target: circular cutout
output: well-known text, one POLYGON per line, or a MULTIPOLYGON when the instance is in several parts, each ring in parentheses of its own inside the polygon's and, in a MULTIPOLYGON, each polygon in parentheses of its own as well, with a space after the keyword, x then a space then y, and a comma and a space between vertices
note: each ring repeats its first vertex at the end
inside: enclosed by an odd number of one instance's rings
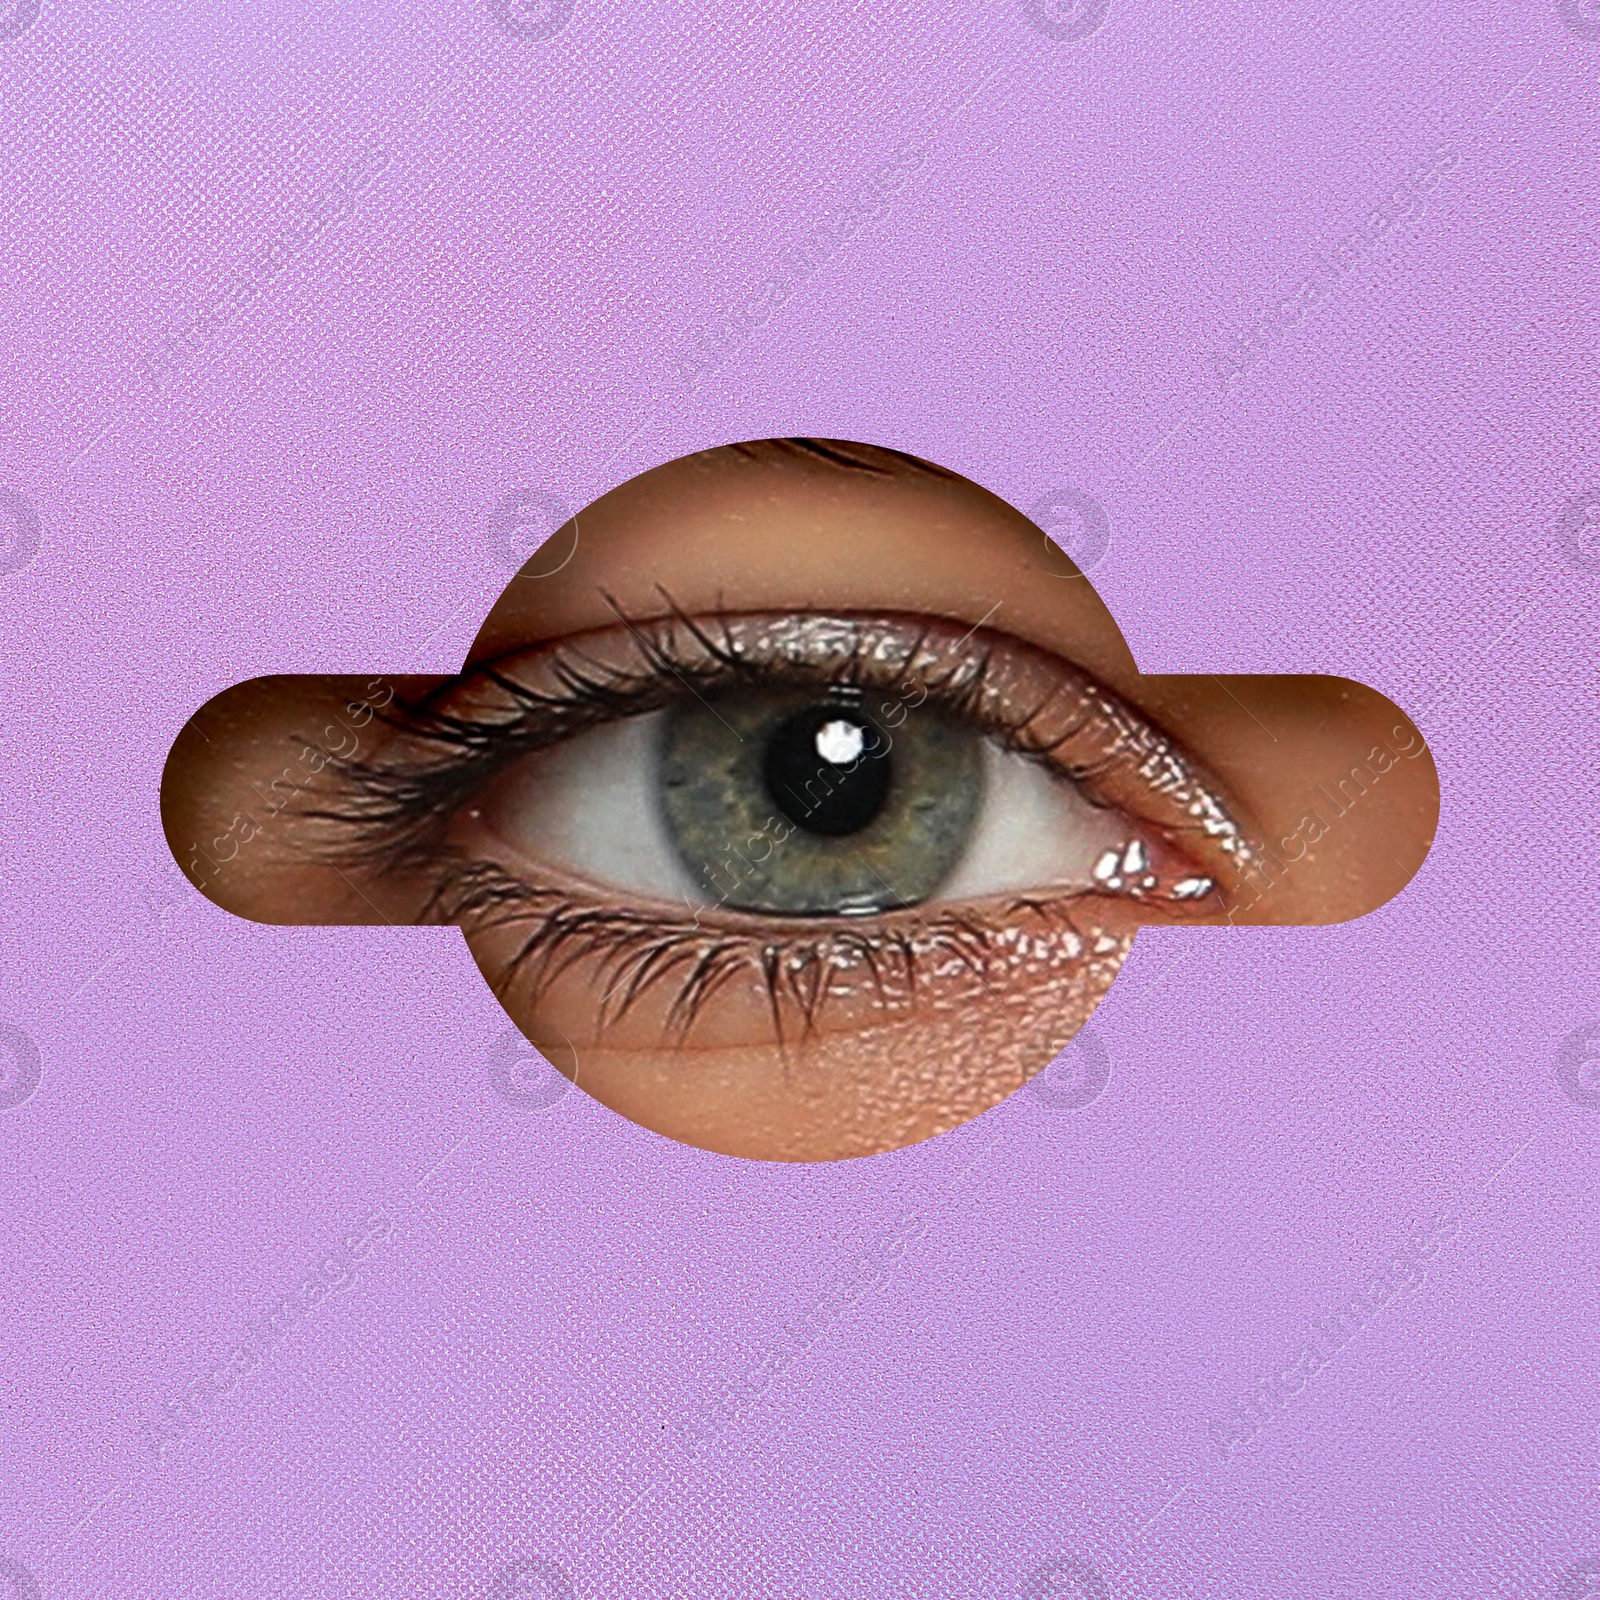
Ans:
POLYGON ((1381 904, 1415 872, 1430 839, 1438 792, 1423 740, 1386 699, 1341 679, 1144 678, 1082 570, 1106 554, 1111 523, 1092 496, 1070 488, 1040 498, 1032 521, 968 479, 901 451, 840 440, 781 439, 704 450, 620 484, 577 514, 546 490, 502 494, 492 522, 517 570, 482 624, 459 673, 425 678, 261 679, 228 692, 199 714, 174 749, 163 794, 168 836, 191 882, 220 903, 261 919, 453 923, 511 1021, 485 1065, 502 1103, 536 1113, 579 1088, 646 1129, 706 1149, 760 1160, 830 1160, 889 1151, 962 1125, 1032 1081, 1032 1098, 1050 1111, 1083 1110, 1105 1090, 1111 1062, 1087 1024, 1146 924, 1336 921, 1381 904), (1049 550, 1064 577, 1040 575, 1049 550))

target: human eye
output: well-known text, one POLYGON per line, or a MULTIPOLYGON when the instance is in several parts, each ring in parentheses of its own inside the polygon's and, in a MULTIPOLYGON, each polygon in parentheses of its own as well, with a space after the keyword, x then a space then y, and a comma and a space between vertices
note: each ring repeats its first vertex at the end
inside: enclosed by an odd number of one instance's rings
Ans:
POLYGON ((552 749, 535 749, 497 780, 476 819, 531 870, 539 860, 588 883, 694 911, 842 921, 1011 894, 1013 916, 1088 894, 1160 907, 1188 906, 1209 896, 1245 838, 1212 782, 1123 701, 1059 658, 995 630, 918 616, 668 616, 539 655, 491 679, 507 718, 492 736, 541 746, 553 722, 587 710, 603 721, 552 749))
MULTIPOLYGON (((924 930, 934 907, 1002 900, 1007 918, 1033 921, 1077 952, 1072 905, 1092 898, 1153 918, 1208 902, 1248 862, 1247 836, 1214 779, 1119 697, 1058 656, 988 627, 913 615, 718 614, 697 619, 674 609, 530 651, 480 669, 389 718, 397 733, 380 758, 341 764, 352 798, 328 818, 351 827, 351 864, 430 875, 429 915, 465 925, 536 923, 515 965, 548 971, 558 954, 589 946, 613 978, 633 960, 619 929, 579 912, 601 908, 687 939, 687 947, 637 965, 623 1000, 594 1020, 623 1015, 698 954, 714 930, 745 941, 781 934, 806 942, 778 996, 809 1029, 831 983, 828 940, 867 941, 872 921, 905 911, 924 930), (569 903, 560 919, 543 909, 560 897, 569 903)), ((668 1008, 675 1026, 691 1025, 710 972, 668 1008)))

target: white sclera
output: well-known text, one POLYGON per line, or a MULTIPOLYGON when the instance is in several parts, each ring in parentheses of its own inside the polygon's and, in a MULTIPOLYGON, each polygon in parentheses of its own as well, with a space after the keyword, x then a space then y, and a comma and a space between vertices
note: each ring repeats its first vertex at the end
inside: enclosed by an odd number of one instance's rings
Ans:
POLYGON ((939 899, 971 900, 999 893, 1055 888, 1086 888, 1093 884, 1093 867, 1098 857, 1108 849, 1118 849, 1128 840, 1131 822, 1116 809, 1094 806, 1071 781, 1054 775, 1038 763, 985 740, 986 797, 966 853, 938 892, 939 899))
MULTIPOLYGON (((522 762, 520 783, 496 805, 498 831, 527 857, 620 892, 666 901, 707 902, 707 892, 680 862, 661 813, 657 792, 663 713, 655 712, 592 729, 522 762)), ((1093 806, 1072 783, 985 739, 985 796, 967 848, 952 874, 934 895, 935 901, 974 900, 1001 893, 1093 886, 1094 863, 1106 850, 1122 851, 1133 831, 1129 819, 1115 809, 1093 806)), ((783 849, 769 837, 727 839, 720 858, 707 864, 715 872, 727 861, 737 870, 737 851, 783 849)))
POLYGON ((708 894, 681 863, 662 817, 657 792, 663 712, 622 719, 587 731, 522 761, 520 785, 500 802, 500 830, 522 853, 603 886, 659 900, 704 902, 708 894))

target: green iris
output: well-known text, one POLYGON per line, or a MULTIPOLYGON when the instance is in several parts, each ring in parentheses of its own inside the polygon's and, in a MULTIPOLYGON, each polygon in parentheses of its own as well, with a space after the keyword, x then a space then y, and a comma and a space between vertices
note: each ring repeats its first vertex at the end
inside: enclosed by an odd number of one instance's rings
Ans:
POLYGON ((684 865, 710 896, 732 908, 790 915, 866 914, 924 901, 951 874, 967 847, 983 793, 982 735, 969 724, 935 710, 881 697, 871 708, 859 688, 735 691, 708 701, 687 699, 667 714, 658 775, 666 829, 684 865))

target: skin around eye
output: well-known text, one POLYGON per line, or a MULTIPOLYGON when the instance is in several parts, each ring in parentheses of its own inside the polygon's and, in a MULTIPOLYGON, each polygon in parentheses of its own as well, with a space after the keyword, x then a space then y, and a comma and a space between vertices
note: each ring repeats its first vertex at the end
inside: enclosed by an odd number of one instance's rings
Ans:
POLYGON ((1419 733, 1384 697, 1344 680, 1141 677, 1106 609, 1029 522, 973 484, 865 447, 786 444, 704 452, 634 479, 581 514, 561 571, 514 581, 490 614, 458 679, 264 679, 229 692, 197 715, 170 758, 162 807, 174 853, 205 892, 233 910, 268 921, 455 921, 510 1014, 533 1040, 558 1041, 581 1086, 641 1125, 711 1150, 768 1159, 829 1159, 891 1149, 957 1125, 997 1102, 1050 1062, 1104 997, 1142 922, 1335 922, 1379 906, 1417 870, 1433 834, 1438 783, 1419 733), (743 827, 796 777, 803 796, 774 867, 708 873, 707 845, 743 827), (923 741, 886 717, 896 684, 928 689, 923 741), (1009 793, 1019 770, 1035 787, 1009 793))

